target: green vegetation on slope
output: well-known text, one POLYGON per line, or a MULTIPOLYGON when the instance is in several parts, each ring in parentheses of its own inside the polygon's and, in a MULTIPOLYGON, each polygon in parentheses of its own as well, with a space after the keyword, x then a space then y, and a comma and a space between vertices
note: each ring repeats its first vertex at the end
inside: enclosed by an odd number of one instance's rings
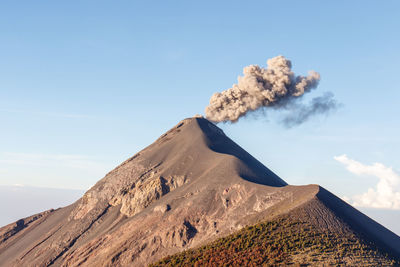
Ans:
POLYGON ((378 250, 374 244, 364 241, 358 236, 351 232, 341 233, 341 234, 320 230, 308 223, 285 217, 276 220, 257 224, 253 226, 246 227, 239 231, 226 237, 221 238, 200 248, 192 249, 170 256, 150 265, 151 267, 160 266, 248 266, 273 265, 295 265, 300 266, 325 264, 362 266, 375 265, 387 266, 396 265, 400 263, 378 250))

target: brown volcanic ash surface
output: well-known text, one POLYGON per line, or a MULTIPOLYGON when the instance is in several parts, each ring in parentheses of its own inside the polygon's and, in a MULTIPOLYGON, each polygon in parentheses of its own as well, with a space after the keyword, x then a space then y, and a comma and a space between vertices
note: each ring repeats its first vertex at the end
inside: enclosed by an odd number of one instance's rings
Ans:
POLYGON ((324 229, 335 229, 337 233, 347 228, 372 242, 395 257, 400 257, 400 238, 391 232, 317 185, 293 186, 287 184, 231 140, 217 127, 204 118, 191 118, 182 121, 152 144, 118 166, 84 194, 82 198, 70 206, 41 213, 0 228, 0 266, 7 266, 142 266, 190 248, 195 248, 237 231, 245 226, 272 219, 283 214, 299 214, 296 210, 306 207, 308 216, 300 219, 311 220, 324 229), (327 219, 324 214, 334 214, 327 219))

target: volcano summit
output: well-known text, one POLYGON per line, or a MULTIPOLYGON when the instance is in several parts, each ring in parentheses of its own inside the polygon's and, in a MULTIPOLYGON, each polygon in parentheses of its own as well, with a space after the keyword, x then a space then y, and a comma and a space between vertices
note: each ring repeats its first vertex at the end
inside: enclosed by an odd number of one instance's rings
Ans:
POLYGON ((76 202, 66 207, 37 214, 0 228, 0 266, 142 266, 150 264, 161 265, 217 265, 225 262, 232 265, 261 264, 288 264, 292 263, 385 265, 398 264, 400 257, 400 238, 318 185, 295 186, 289 185, 230 139, 214 124, 203 118, 197 117, 183 120, 149 146, 121 164, 99 181, 76 202), (249 235, 253 229, 258 229, 254 235, 249 235), (228 252, 230 257, 223 257, 228 252))

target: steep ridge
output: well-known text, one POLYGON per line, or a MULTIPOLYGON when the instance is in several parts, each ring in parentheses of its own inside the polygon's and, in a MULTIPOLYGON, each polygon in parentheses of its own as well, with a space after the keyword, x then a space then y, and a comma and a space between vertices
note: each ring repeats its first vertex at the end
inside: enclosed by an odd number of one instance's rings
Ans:
POLYGON ((322 187, 321 188, 316 196, 320 202, 324 204, 324 206, 338 218, 339 218, 349 226, 354 232, 358 233, 361 237, 374 243, 381 248, 394 256, 400 260, 400 237, 351 206, 322 187))
MULTIPOLYGON (((50 212, 39 224, 27 224, 22 231, 10 232, 6 240, 0 241, 0 264, 6 266, 39 266, 118 265, 123 266, 130 265, 143 266, 164 257, 189 248, 193 248, 234 232, 242 228, 289 212, 316 199, 332 210, 340 209, 337 214, 338 218, 354 229, 359 227, 367 238, 371 238, 393 253, 399 253, 400 244, 399 237, 368 218, 317 185, 299 186, 290 186, 231 140, 215 125, 203 118, 190 118, 182 121, 146 148, 124 162, 109 173, 84 194, 82 198, 70 206, 50 212)), ((6 229, 1 228, 0 233, 6 229)))

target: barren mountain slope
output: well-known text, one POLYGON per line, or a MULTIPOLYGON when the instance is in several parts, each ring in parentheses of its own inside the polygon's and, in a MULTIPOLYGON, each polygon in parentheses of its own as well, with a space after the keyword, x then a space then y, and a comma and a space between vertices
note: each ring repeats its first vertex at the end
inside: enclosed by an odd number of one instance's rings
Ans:
POLYGON ((8 233, 6 238, 0 239, 0 263, 5 266, 37 266, 117 265, 132 265, 141 266, 186 249, 196 247, 236 231, 247 225, 251 225, 263 220, 270 219, 313 201, 316 197, 337 214, 337 218, 394 253, 400 253, 400 238, 316 185, 302 186, 291 186, 287 184, 232 141, 217 126, 202 118, 191 118, 182 121, 148 147, 141 151, 109 173, 86 193, 80 200, 70 206, 46 213, 34 222, 28 223, 29 220, 19 221, 18 225, 10 225, 0 229, 0 233, 8 233))
POLYGON ((285 214, 280 215, 274 218, 244 228, 234 233, 206 244, 197 248, 186 250, 177 254, 168 256, 158 262, 151 264, 151 267, 160 266, 272 266, 278 265, 283 266, 366 266, 400 266, 400 258, 390 253, 379 244, 361 233, 343 220, 319 199, 319 195, 327 193, 321 190, 316 197, 285 214))

